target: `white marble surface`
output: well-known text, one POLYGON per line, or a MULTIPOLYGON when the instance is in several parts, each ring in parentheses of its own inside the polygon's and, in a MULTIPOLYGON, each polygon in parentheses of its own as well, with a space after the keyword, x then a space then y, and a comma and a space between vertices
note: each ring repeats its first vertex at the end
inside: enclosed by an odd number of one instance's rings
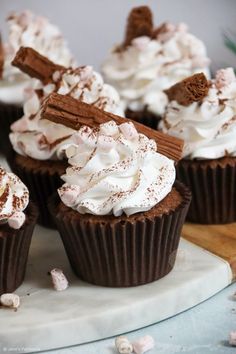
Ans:
POLYGON ((10 353, 21 352, 35 352, 39 350, 46 350, 93 341, 137 329, 168 318, 197 304, 208 298, 228 285, 231 281, 231 270, 226 262, 182 239, 175 268, 169 275, 159 281, 140 287, 124 289, 112 289, 93 286, 78 280, 71 271, 61 242, 57 232, 37 227, 34 234, 30 255, 25 283, 17 291, 21 298, 21 306, 17 312, 7 309, 1 309, 0 316, 0 354, 6 351, 10 353), (46 273, 54 267, 62 268, 70 281, 70 288, 63 292, 57 292, 52 289, 50 276, 46 273))

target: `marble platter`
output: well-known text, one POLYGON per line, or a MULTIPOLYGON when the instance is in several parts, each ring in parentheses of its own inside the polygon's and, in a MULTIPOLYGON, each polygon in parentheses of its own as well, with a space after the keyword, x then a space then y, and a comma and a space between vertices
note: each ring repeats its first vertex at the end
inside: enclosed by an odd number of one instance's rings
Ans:
POLYGON ((200 303, 213 295, 231 283, 232 273, 228 263, 214 255, 183 239, 181 241, 174 270, 164 278, 156 282, 146 285, 133 288, 117 289, 92 286, 77 279, 71 270, 64 251, 62 243, 57 232, 37 226, 33 238, 25 282, 16 292, 21 297, 21 305, 17 312, 7 309, 0 308, 0 353, 34 352, 69 346, 101 339, 137 329, 165 319, 200 303), (56 292, 52 287, 50 277, 47 272, 56 267, 62 268, 69 279, 70 287, 62 292, 56 292))
MULTIPOLYGON (((159 281, 146 285, 133 288, 120 289, 106 288, 91 285, 77 279, 71 270, 61 241, 57 232, 37 226, 34 233, 29 258, 26 277, 24 283, 16 292, 21 297, 21 305, 17 312, 4 308, 0 308, 0 353, 25 353, 42 351, 75 345, 101 339, 137 329, 155 323, 184 311, 196 305, 214 295, 232 282, 233 276, 230 264, 223 259, 183 239, 181 240, 175 267, 171 273, 159 281), (62 292, 57 292, 52 288, 51 279, 47 272, 56 267, 63 269, 70 283, 70 287, 62 292)), ((6 165, 5 161, 0 158, 0 165, 6 165)))

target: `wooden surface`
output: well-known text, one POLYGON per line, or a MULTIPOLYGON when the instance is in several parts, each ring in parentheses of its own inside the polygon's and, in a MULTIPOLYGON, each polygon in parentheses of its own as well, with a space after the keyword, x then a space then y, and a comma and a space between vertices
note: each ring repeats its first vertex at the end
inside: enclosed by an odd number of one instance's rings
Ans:
POLYGON ((185 223, 182 233, 182 235, 184 238, 220 257, 226 260, 230 264, 233 274, 234 280, 236 280, 236 223, 229 224, 223 225, 205 225, 185 223))

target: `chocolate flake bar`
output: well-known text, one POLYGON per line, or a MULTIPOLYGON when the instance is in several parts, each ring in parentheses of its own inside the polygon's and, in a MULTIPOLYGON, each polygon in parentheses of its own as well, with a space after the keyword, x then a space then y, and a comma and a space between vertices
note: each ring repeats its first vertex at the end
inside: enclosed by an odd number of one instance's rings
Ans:
POLYGON ((194 102, 198 102, 203 100, 203 98, 207 96, 209 89, 209 85, 208 81, 206 77, 203 73, 199 73, 191 76, 174 85, 168 89, 164 91, 167 94, 169 101, 177 101, 180 105, 187 106, 193 103, 194 102))
POLYGON ((28 47, 21 47, 16 54, 12 62, 12 65, 17 67, 23 72, 29 75, 30 77, 38 79, 44 84, 46 84, 52 81, 52 76, 55 71, 61 71, 65 70, 65 67, 58 65, 54 63, 44 56, 40 54, 32 48, 28 47))
POLYGON ((103 111, 95 106, 85 103, 67 95, 61 95, 53 92, 44 102, 41 118, 43 119, 47 119, 53 122, 67 126, 75 130, 79 130, 82 125, 86 125, 92 127, 94 127, 111 120, 115 121, 117 124, 121 124, 125 122, 132 122, 136 128, 138 132, 143 134, 157 142, 157 150, 162 154, 176 161, 182 158, 183 141, 177 138, 166 135, 134 121, 103 111))

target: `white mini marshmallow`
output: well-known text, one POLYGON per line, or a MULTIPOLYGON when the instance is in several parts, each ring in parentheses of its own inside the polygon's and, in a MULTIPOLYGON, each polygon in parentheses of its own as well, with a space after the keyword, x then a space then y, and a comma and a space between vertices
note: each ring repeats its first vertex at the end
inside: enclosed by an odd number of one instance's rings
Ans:
POLYGON ((58 291, 62 291, 67 289, 69 285, 68 281, 64 274, 62 270, 57 268, 53 268, 50 273, 52 278, 52 282, 55 290, 58 291))
POLYGON ((231 331, 229 335, 229 344, 233 346, 236 346, 236 331, 231 331))
POLYGON ((115 145, 115 142, 113 138, 108 136, 103 135, 99 135, 98 138, 97 144, 100 149, 104 151, 108 151, 112 149, 115 145))
POLYGON ((133 352, 133 347, 131 343, 129 341, 125 336, 120 336, 115 339, 115 344, 117 349, 120 354, 129 354, 133 352))
POLYGON ((26 218, 25 214, 22 212, 15 212, 8 220, 8 224, 11 228, 15 229, 19 229, 24 223, 26 218))
POLYGON ((58 188, 58 193, 63 203, 68 206, 71 207, 75 205, 77 198, 80 193, 81 190, 79 186, 77 185, 72 185, 68 186, 64 186, 59 189, 58 188))
POLYGON ((153 338, 149 335, 147 335, 145 336, 140 338, 131 344, 133 344, 133 349, 136 354, 142 354, 150 350, 154 347, 155 343, 153 338))
POLYGON ((125 137, 126 138, 132 140, 136 138, 138 138, 139 135, 133 123, 129 122, 130 123, 122 123, 119 127, 120 130, 125 137))
POLYGON ((16 309, 20 306, 20 297, 17 295, 13 293, 6 293, 1 295, 0 300, 1 305, 7 307, 11 308, 16 309))

